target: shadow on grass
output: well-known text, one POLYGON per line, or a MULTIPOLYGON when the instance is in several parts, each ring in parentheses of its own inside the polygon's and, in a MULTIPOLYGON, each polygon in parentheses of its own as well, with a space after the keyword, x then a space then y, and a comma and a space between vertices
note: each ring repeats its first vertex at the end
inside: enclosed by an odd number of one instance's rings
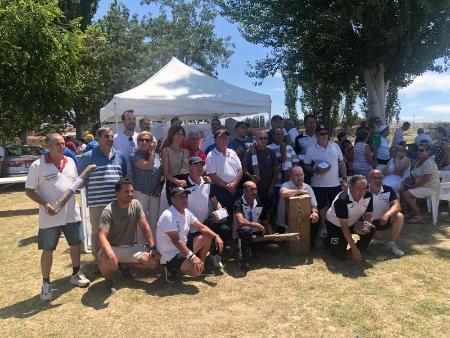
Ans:
MULTIPOLYGON (((175 296, 180 294, 189 295, 196 295, 200 290, 194 285, 180 283, 174 284, 169 284, 161 277, 150 282, 138 280, 128 280, 120 279, 114 280, 114 285, 117 290, 117 293, 120 294, 120 290, 125 288, 132 289, 140 289, 151 295, 161 297, 175 296)), ((115 297, 116 294, 113 295, 107 290, 105 280, 102 281, 90 286, 86 293, 84 293, 81 299, 82 304, 96 310, 100 310, 108 307, 109 303, 107 301, 109 297, 115 297)), ((202 281, 211 286, 215 286, 217 284, 212 282, 202 281)), ((194 280, 199 280, 198 278, 194 280)))
MULTIPOLYGON (((46 302, 41 300, 39 294, 38 295, 11 305, 5 307, 0 309, 0 318, 4 319, 11 318, 28 318, 33 316, 43 311, 46 311, 58 307, 63 304, 52 304, 52 302, 46 302)), ((52 301, 54 301, 60 297, 60 296, 74 288, 69 282, 70 277, 65 277, 60 279, 56 280, 51 283, 53 297, 52 301)))
POLYGON ((39 209, 37 208, 30 208, 32 209, 28 209, 8 210, 0 210, 0 218, 5 217, 27 216, 36 215, 39 213, 39 209))
POLYGON ((23 247, 27 246, 31 244, 37 243, 38 238, 36 234, 35 236, 31 236, 27 238, 21 239, 18 243, 18 247, 23 247))

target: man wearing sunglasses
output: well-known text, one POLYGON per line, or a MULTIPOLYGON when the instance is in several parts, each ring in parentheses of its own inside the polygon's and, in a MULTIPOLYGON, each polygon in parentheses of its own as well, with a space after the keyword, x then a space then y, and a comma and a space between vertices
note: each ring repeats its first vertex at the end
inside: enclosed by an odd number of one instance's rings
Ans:
POLYGON ((325 229, 325 224, 327 208, 342 189, 341 183, 346 186, 346 168, 343 159, 343 155, 339 145, 333 142, 329 141, 329 128, 323 124, 319 124, 316 128, 316 136, 317 140, 307 151, 304 158, 305 170, 313 175, 311 179, 311 184, 317 200, 317 207, 319 210, 321 228, 325 229))
POLYGON ((138 133, 135 132, 136 122, 136 118, 133 110, 127 110, 122 114, 121 118, 124 127, 123 131, 119 132, 114 135, 114 140, 113 147, 121 152, 126 159, 127 165, 127 178, 131 179, 132 175, 132 170, 129 158, 129 155, 134 153, 137 147, 137 137, 138 133))

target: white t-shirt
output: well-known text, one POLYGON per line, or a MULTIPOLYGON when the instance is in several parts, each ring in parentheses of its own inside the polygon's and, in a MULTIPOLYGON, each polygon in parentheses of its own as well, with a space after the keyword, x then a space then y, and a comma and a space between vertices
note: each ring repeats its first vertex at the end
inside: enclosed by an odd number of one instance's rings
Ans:
POLYGON ((288 132, 288 134, 290 138, 290 139, 294 143, 296 138, 299 134, 298 130, 295 128, 291 128, 288 132))
POLYGON ((132 137, 132 141, 129 140, 130 137, 126 135, 123 131, 122 131, 114 135, 114 141, 113 146, 116 150, 120 151, 125 158, 127 163, 127 178, 132 179, 132 169, 129 158, 129 155, 134 153, 137 148, 137 137, 138 133, 135 131, 132 137))
MULTIPOLYGON (((33 162, 30 167, 25 185, 25 188, 35 190, 47 203, 54 203, 66 190, 70 189, 78 176, 76 166, 72 159, 64 156, 65 164, 61 173, 53 162, 47 163, 44 157, 33 162)), ((46 213, 44 206, 39 205, 39 228, 43 229, 81 221, 80 211, 75 199, 75 195, 73 195, 62 209, 56 215, 51 216, 46 213)))
POLYGON ((397 199, 396 193, 394 191, 390 186, 382 185, 379 192, 377 194, 373 192, 369 189, 372 194, 373 202, 373 209, 372 220, 379 220, 390 208, 390 204, 397 199))
POLYGON ((187 209, 186 208, 183 215, 172 205, 162 213, 158 221, 157 226, 156 241, 157 239, 157 248, 161 256, 160 263, 164 264, 171 260, 179 251, 167 234, 165 232, 177 232, 181 241, 187 244, 187 238, 192 224, 197 221, 197 219, 194 214, 187 209))
POLYGON ((343 161, 343 156, 342 152, 340 148, 337 143, 332 142, 328 142, 326 148, 322 147, 317 142, 308 149, 305 155, 304 163, 308 165, 312 164, 312 161, 316 165, 322 162, 326 162, 331 165, 331 168, 325 173, 321 175, 314 175, 311 180, 311 186, 316 187, 335 187, 340 185, 339 174, 339 161, 343 161))
MULTIPOLYGON (((315 195, 312 189, 308 184, 304 183, 299 187, 295 185, 292 181, 293 180, 289 180, 281 185, 280 191, 280 195, 284 188, 285 189, 289 189, 306 190, 308 194, 311 198, 311 206, 315 208, 317 208, 317 203, 315 195)), ((277 225, 284 226, 286 226, 285 213, 285 199, 280 196, 279 201, 277 212, 277 225)))
POLYGON ((200 222, 204 222, 209 215, 210 212, 209 207, 209 201, 211 189, 211 184, 205 182, 201 177, 201 184, 196 184, 189 176, 188 181, 187 190, 192 191, 188 196, 188 207, 191 212, 198 218, 200 222))
POLYGON ((380 142, 380 146, 378 147, 377 154, 377 158, 383 160, 389 160, 390 158, 389 145, 388 141, 385 137, 381 137, 380 142))
POLYGON ((421 134, 417 136, 416 137, 414 141, 416 145, 418 145, 423 142, 427 142, 430 145, 434 144, 433 143, 433 139, 428 135, 424 133, 421 134))
POLYGON ((220 151, 219 152, 216 148, 208 153, 206 160, 206 174, 216 174, 220 179, 226 183, 233 181, 236 177, 238 171, 242 169, 241 161, 234 150, 227 148, 225 157, 220 151))

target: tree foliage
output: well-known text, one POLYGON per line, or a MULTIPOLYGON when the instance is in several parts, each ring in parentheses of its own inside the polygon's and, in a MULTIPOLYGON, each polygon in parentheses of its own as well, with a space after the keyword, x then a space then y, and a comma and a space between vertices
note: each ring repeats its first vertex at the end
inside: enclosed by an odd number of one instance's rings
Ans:
POLYGON ((63 27, 64 15, 57 5, 56 1, 45 1, 17 0, 19 1, 0 1, 0 77, 2 81, 0 88, 0 124, 5 127, 0 129, 1 137, 8 139, 19 136, 23 137, 26 131, 34 130, 44 123, 55 123, 64 119, 64 112, 69 111, 73 98, 77 95, 76 69, 81 49, 81 33, 78 28, 70 23, 69 27, 63 27))
POLYGON ((99 0, 59 0, 58 5, 64 13, 65 17, 69 22, 75 19, 80 19, 80 30, 85 31, 92 22, 92 20, 98 8, 99 0))
POLYGON ((434 64, 435 59, 443 57, 447 60, 450 54, 450 17, 449 0, 410 0, 406 1, 386 0, 361 0, 357 1, 341 0, 300 0, 296 1, 282 0, 217 0, 223 11, 231 20, 239 23, 243 36, 252 43, 259 43, 272 49, 271 55, 256 63, 252 72, 257 78, 265 78, 279 70, 283 73, 288 60, 295 60, 296 73, 304 93, 302 101, 319 113, 322 118, 333 117, 335 107, 349 95, 348 91, 357 83, 368 90, 368 106, 369 114, 384 117, 384 104, 389 88, 400 88, 408 84, 417 76, 428 70, 443 70, 434 64), (378 82, 371 83, 365 75, 379 75, 378 82))

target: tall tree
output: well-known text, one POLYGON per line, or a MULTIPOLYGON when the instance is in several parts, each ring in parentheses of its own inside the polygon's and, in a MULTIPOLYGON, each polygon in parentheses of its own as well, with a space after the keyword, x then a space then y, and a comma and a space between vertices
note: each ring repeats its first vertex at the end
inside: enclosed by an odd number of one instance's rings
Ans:
POLYGON ((239 23, 244 37, 251 42, 260 43, 273 49, 272 56, 256 65, 265 68, 272 72, 283 67, 283 61, 288 53, 296 55, 298 73, 302 87, 311 83, 319 83, 323 86, 332 86, 340 92, 341 98, 345 95, 345 91, 357 77, 363 76, 368 99, 368 116, 378 116, 385 121, 386 95, 390 87, 400 88, 410 83, 414 77, 428 70, 441 70, 433 64, 436 59, 450 56, 450 9, 448 0, 411 0, 405 1, 387 0, 383 1, 367 0, 356 1, 324 0, 315 1, 309 0, 290 1, 286 0, 273 1, 267 0, 216 0, 230 19, 239 23))
POLYGON ((70 21, 76 19, 80 19, 80 30, 85 31, 92 22, 92 20, 98 8, 99 0, 58 0, 58 5, 64 13, 65 17, 70 21))
POLYGON ((62 124, 65 112, 70 109, 72 100, 77 95, 78 85, 76 79, 76 68, 81 47, 81 35, 79 29, 70 23, 67 29, 60 24, 65 20, 62 12, 54 1, 43 1, 20 0, 16 1, 0 1, 0 8, 0 76, 2 83, 0 90, 0 124, 6 127, 0 129, 0 135, 7 138, 18 137, 24 137, 27 131, 38 129, 43 123, 57 123, 62 124))

